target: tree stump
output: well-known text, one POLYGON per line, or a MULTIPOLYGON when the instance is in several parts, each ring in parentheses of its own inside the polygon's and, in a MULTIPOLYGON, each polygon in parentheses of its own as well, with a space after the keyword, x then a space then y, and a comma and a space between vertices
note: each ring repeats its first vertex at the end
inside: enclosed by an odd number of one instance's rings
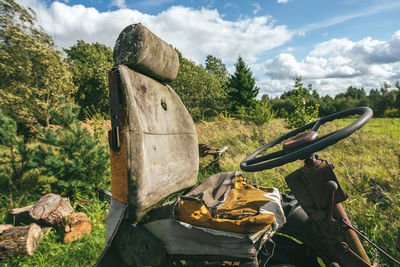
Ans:
POLYGON ((70 243, 86 235, 91 233, 92 225, 90 221, 85 213, 80 212, 78 213, 73 213, 63 218, 61 222, 57 227, 60 234, 63 235, 63 239, 64 243, 70 243))
POLYGON ((34 251, 38 244, 38 240, 42 238, 43 235, 40 226, 34 223, 24 226, 12 227, 4 231, 0 236, 0 259, 4 259, 17 255, 33 255, 34 251))
POLYGON ((68 199, 55 194, 50 193, 44 196, 35 204, 33 206, 30 210, 29 214, 35 221, 42 222, 46 224, 54 226, 61 222, 64 217, 74 212, 74 210, 70 203, 68 199))
POLYGON ((17 225, 22 223, 27 224, 33 222, 35 222, 34 221, 30 215, 29 213, 33 205, 31 205, 24 207, 20 208, 16 208, 11 210, 8 215, 8 221, 14 225, 17 225))

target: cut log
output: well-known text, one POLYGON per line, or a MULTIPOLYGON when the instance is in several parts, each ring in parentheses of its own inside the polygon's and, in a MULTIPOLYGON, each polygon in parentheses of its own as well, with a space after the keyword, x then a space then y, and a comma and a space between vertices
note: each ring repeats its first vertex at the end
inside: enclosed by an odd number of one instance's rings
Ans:
POLYGON ((61 222, 64 217, 74 212, 74 210, 69 201, 68 198, 61 197, 60 195, 52 194, 51 193, 44 196, 31 208, 29 213, 32 218, 36 221, 50 225, 54 226, 61 222))
POLYGON ((81 212, 77 213, 73 213, 63 218, 61 222, 57 227, 60 234, 63 235, 63 239, 64 243, 70 243, 86 235, 91 233, 92 225, 86 214, 81 212))
POLYGON ((29 213, 33 205, 31 205, 24 207, 20 208, 16 208, 11 210, 8 215, 8 221, 14 225, 18 225, 22 223, 24 224, 28 224, 34 222, 33 218, 31 217, 29 213))
POLYGON ((4 231, 9 229, 13 227, 13 225, 9 224, 0 224, 0 233, 1 235, 4 231))
POLYGON ((0 259, 5 259, 17 255, 33 255, 34 251, 38 244, 39 239, 41 239, 43 235, 40 226, 34 223, 24 226, 12 227, 4 231, 0 236, 0 259))

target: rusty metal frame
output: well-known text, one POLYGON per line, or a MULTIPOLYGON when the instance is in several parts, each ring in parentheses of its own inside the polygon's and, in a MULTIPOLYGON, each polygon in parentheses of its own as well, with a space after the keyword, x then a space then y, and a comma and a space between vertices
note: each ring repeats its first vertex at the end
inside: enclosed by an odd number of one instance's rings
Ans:
POLYGON ((351 266, 363 266, 368 267, 373 266, 370 261, 355 231, 348 226, 351 222, 341 204, 347 197, 333 171, 333 166, 329 164, 325 160, 321 160, 316 156, 304 160, 306 165, 285 178, 288 185, 292 192, 296 197, 301 205, 312 221, 315 227, 324 239, 328 254, 327 263, 336 262, 342 267, 351 266))

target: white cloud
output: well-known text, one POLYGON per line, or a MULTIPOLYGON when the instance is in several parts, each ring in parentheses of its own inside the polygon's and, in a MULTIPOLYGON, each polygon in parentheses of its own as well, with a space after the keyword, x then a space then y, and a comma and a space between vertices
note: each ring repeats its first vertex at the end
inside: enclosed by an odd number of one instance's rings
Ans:
POLYGON ((333 39, 329 41, 318 44, 313 51, 311 51, 307 57, 299 61, 292 55, 288 53, 282 53, 264 64, 264 71, 269 78, 260 81, 261 88, 263 92, 275 95, 285 90, 292 88, 294 79, 296 75, 302 76, 305 81, 311 82, 320 93, 334 95, 350 86, 364 87, 368 90, 372 87, 380 87, 384 81, 389 81, 393 84, 395 80, 400 79, 400 30, 395 32, 390 40, 386 41, 374 40, 368 37, 356 42, 346 39, 333 39))
POLYGON ((111 4, 109 5, 111 6, 115 6, 122 9, 127 7, 125 1, 126 0, 112 0, 111 4))
POLYGON ((253 3, 252 5, 256 8, 253 10, 253 14, 257 14, 261 9, 261 7, 259 3, 253 3))
POLYGON ((277 0, 277 3, 286 3, 290 0, 277 0))
POLYGON ((59 2, 54 2, 48 8, 38 0, 19 0, 18 2, 28 5, 38 13, 38 19, 44 30, 52 36, 59 47, 68 47, 76 43, 76 40, 82 39, 88 42, 99 42, 112 47, 122 29, 131 24, 140 22, 163 39, 179 49, 185 57, 191 58, 199 63, 204 61, 207 54, 212 54, 220 58, 227 64, 235 62, 239 54, 248 62, 255 62, 262 52, 281 45, 292 38, 292 34, 285 26, 275 25, 271 17, 263 16, 251 18, 245 18, 234 21, 224 20, 223 16, 216 10, 204 9, 195 9, 179 6, 174 6, 156 15, 148 15, 135 10, 127 9, 105 12, 100 12, 94 8, 77 5, 70 6, 59 2))

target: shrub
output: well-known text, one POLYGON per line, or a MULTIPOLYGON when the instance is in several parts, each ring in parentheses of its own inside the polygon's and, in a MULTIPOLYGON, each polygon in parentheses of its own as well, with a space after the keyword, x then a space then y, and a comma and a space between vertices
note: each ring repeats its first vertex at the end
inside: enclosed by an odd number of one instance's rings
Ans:
POLYGON ((393 118, 400 117, 400 109, 389 109, 385 111, 384 116, 384 117, 393 118))
POLYGON ((81 125, 78 119, 79 109, 63 102, 59 112, 51 111, 53 127, 44 127, 38 126, 39 135, 35 146, 32 153, 31 166, 36 167, 40 169, 40 174, 46 177, 55 179, 51 180, 51 189, 59 193, 63 192, 70 195, 76 191, 80 191, 84 193, 88 193, 95 188, 104 187, 106 179, 109 175, 109 158, 108 149, 100 143, 99 139, 93 136, 88 129, 81 125))
POLYGON ((17 136, 17 125, 15 121, 7 117, 0 111, 0 145, 1 149, 0 158, 0 180, 4 181, 8 181, 9 187, 15 189, 20 182, 24 175, 31 170, 29 164, 30 152, 28 148, 28 144, 24 142, 23 136, 17 136))
POLYGON ((264 124, 276 116, 276 112, 272 110, 272 106, 268 100, 260 100, 262 101, 258 101, 252 106, 247 108, 243 106, 239 107, 238 112, 237 110, 238 117, 242 120, 247 121, 251 121, 258 125, 264 124))
POLYGON ((290 113, 286 111, 284 112, 285 122, 288 124, 289 128, 296 128, 304 125, 315 120, 318 116, 318 112, 319 104, 314 105, 310 104, 310 98, 311 96, 310 91, 313 89, 310 83, 307 88, 303 87, 303 83, 301 81, 301 77, 296 77, 295 85, 294 87, 293 94, 289 97, 292 99, 294 106, 294 110, 290 113))

